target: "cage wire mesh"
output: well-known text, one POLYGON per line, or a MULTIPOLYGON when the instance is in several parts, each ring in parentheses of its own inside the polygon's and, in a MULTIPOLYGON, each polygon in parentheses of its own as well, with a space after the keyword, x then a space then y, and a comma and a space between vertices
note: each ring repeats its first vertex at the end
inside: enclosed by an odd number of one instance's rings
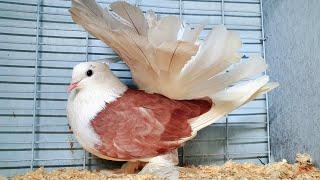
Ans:
MULTIPOLYGON (((68 11, 71 2, 66 0, 0 0, 0 134, 0 175, 13 176, 42 166, 49 169, 65 167, 94 168, 101 166, 102 161, 84 152, 70 130, 66 117, 65 109, 67 98, 66 88, 70 80, 72 67, 81 62, 115 56, 114 52, 103 43, 90 35, 79 26, 73 23, 68 11)), ((267 96, 261 96, 201 131, 196 138, 187 143, 185 147, 179 150, 181 164, 220 164, 230 159, 237 161, 248 161, 258 163, 269 163, 270 157, 268 108, 267 96)), ((138 6, 144 11, 153 10, 160 16, 173 15, 194 26, 208 17, 209 23, 201 34, 201 40, 205 37, 214 25, 223 24, 229 29, 239 33, 243 41, 242 53, 244 62, 249 56, 261 55, 265 56, 262 7, 260 0, 205 0, 201 1, 181 0, 144 0, 134 1, 128 1, 138 6)), ((124 63, 111 64, 111 69, 124 83, 133 86, 130 71, 124 63)), ((107 0, 98 0, 104 8, 113 1, 107 0)))

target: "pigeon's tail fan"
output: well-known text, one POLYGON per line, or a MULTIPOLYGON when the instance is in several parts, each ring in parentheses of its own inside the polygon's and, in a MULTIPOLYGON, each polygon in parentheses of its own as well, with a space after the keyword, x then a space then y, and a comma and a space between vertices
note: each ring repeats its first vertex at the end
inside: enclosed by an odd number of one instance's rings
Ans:
MULTIPOLYGON (((239 36, 235 32, 229 31, 223 26, 214 27, 203 41, 199 41, 199 36, 206 23, 202 23, 193 29, 188 25, 182 26, 180 20, 174 16, 167 16, 158 20, 154 12, 147 12, 145 17, 141 10, 137 7, 122 1, 111 3, 110 7, 112 10, 102 8, 93 0, 72 0, 72 6, 70 10, 73 20, 82 26, 93 35, 100 39, 113 49, 129 67, 131 71, 133 79, 139 88, 151 93, 159 93, 172 99, 183 100, 189 99, 212 98, 215 103, 216 94, 221 94, 227 88, 240 82, 257 76, 266 70, 267 66, 262 58, 251 58, 240 61, 241 57, 239 53, 241 46, 241 41, 239 36)), ((240 96, 235 98, 234 101, 240 101, 240 96)), ((216 103, 216 109, 220 104, 216 103)))
POLYGON ((278 83, 268 82, 270 77, 266 76, 262 76, 262 77, 243 83, 238 84, 217 93, 212 97, 215 101, 215 105, 206 113, 198 117, 194 118, 190 120, 191 127, 194 135, 201 129, 215 122, 230 112, 241 106, 246 103, 267 92, 270 91, 278 86, 278 83))
POLYGON ((193 136, 201 129, 213 123, 222 117, 251 100, 277 87, 277 83, 269 83, 269 77, 262 73, 267 69, 267 65, 263 59, 259 57, 251 58, 240 60, 241 57, 239 53, 241 46, 241 42, 239 36, 233 32, 227 30, 225 27, 220 26, 213 29, 206 39, 201 45, 197 53, 183 68, 179 77, 179 82, 183 88, 182 98, 187 99, 196 99, 208 97, 211 98, 215 105, 206 113, 200 116, 190 120, 191 128, 192 126, 193 136))

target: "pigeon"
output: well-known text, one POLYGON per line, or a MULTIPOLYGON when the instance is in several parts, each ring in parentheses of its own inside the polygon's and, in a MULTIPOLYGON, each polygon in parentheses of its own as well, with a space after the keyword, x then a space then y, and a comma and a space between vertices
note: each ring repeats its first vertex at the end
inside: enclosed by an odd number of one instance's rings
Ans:
POLYGON ((199 40, 199 36, 204 27, 204 23, 194 28, 182 24, 176 16, 168 16, 158 19, 154 12, 147 10, 146 15, 137 7, 122 1, 112 3, 108 8, 104 9, 93 0, 72 0, 70 11, 73 20, 94 36, 110 46, 129 67, 137 88, 128 87, 116 77, 110 69, 110 65, 116 61, 111 60, 83 62, 73 67, 72 78, 68 91, 70 92, 67 104, 67 115, 69 123, 76 138, 85 150, 103 159, 118 161, 129 161, 123 166, 124 172, 137 170, 143 162, 144 166, 140 173, 156 173, 164 175, 172 174, 172 170, 178 162, 177 149, 196 136, 198 131, 210 125, 233 110, 278 86, 276 82, 269 82, 269 77, 263 73, 267 67, 265 62, 260 56, 242 60, 238 50, 242 47, 239 35, 221 26, 215 26, 203 41, 199 40))

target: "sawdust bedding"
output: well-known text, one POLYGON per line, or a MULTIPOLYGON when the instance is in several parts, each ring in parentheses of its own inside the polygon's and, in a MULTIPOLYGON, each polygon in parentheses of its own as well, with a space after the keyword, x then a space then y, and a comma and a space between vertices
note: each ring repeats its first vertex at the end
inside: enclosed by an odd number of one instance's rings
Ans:
MULTIPOLYGON (((266 165, 259 165, 248 163, 240 164, 230 161, 221 166, 210 166, 188 167, 180 168, 180 179, 231 179, 246 179, 250 180, 277 179, 320 179, 320 170, 315 168, 312 164, 310 156, 305 154, 299 154, 296 159, 296 163, 290 165, 286 160, 266 165)), ((109 172, 111 171, 93 171, 73 169, 59 169, 48 173, 44 168, 40 168, 35 171, 23 175, 14 177, 13 180, 47 180, 52 179, 57 180, 94 179, 105 180, 109 179, 126 180, 141 180, 162 179, 152 175, 116 175, 109 172)))

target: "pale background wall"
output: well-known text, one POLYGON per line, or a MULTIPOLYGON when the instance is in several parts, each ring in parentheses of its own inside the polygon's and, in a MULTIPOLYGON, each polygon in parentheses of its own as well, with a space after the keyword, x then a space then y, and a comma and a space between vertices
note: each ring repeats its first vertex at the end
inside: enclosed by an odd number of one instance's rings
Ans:
POLYGON ((294 162, 295 153, 304 152, 311 154, 317 165, 320 166, 320 62, 320 0, 264 0, 263 3, 265 34, 267 38, 266 43, 266 57, 270 67, 269 73, 271 78, 280 82, 280 88, 269 95, 269 99, 271 130, 271 145, 273 157, 277 160, 284 158, 294 162))

